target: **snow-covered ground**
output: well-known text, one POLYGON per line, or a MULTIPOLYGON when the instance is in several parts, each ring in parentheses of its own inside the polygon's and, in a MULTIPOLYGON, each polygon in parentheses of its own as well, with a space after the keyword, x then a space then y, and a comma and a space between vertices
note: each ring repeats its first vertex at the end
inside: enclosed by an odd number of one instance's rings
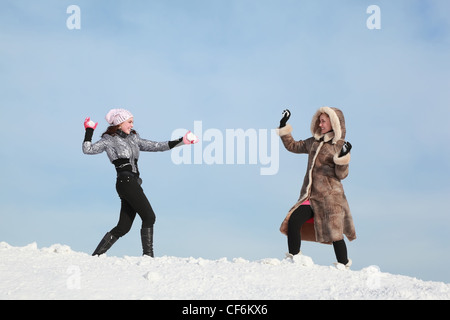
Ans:
POLYGON ((69 246, 56 244, 46 248, 38 248, 37 244, 33 243, 23 247, 14 247, 5 242, 0 242, 0 299, 166 299, 189 300, 268 300, 301 299, 450 299, 450 283, 424 281, 414 278, 381 272, 377 266, 368 266, 360 270, 344 270, 331 266, 315 265, 310 257, 305 257, 304 264, 280 258, 268 258, 252 262, 242 258, 210 260, 190 257, 186 258, 165 256, 153 258, 145 257, 112 257, 105 255, 98 257, 93 257, 86 253, 72 251, 69 246))

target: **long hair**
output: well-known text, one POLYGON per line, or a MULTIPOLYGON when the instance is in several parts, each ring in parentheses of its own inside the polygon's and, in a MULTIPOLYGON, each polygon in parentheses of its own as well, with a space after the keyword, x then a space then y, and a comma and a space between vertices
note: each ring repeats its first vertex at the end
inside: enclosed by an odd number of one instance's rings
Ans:
MULTIPOLYGON (((113 125, 109 126, 106 130, 102 135, 102 138, 105 135, 115 136, 116 135, 118 130, 119 130, 120 124, 115 126, 113 125)), ((130 134, 134 134, 138 133, 136 131, 132 129, 130 132, 130 134)))

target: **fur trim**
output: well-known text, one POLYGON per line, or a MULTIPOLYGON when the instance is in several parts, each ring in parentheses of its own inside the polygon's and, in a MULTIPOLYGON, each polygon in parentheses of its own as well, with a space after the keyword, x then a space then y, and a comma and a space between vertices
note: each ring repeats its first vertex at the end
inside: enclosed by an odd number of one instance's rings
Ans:
POLYGON ((330 136, 328 132, 325 136, 328 142, 332 138, 332 143, 334 144, 343 137, 342 136, 341 123, 337 114, 333 108, 326 106, 323 107, 319 108, 313 116, 310 128, 312 134, 316 140, 320 140, 324 136, 321 132, 318 123, 320 115, 323 113, 327 114, 329 116, 332 129, 334 133, 334 137, 330 136))
POLYGON ((314 167, 316 162, 316 158, 317 158, 322 147, 324 143, 322 140, 317 148, 317 149, 313 158, 311 167, 308 171, 309 179, 308 177, 309 182, 306 189, 306 194, 308 195, 310 194, 310 190, 313 182, 313 178, 312 175, 314 167))
MULTIPOLYGON (((334 139, 335 135, 333 131, 326 133, 323 135, 323 141, 326 142, 330 141, 330 140, 334 139)), ((335 142, 332 143, 335 144, 335 142)))
POLYGON ((347 264, 344 265, 344 264, 337 262, 333 263, 337 269, 342 270, 346 270, 350 269, 350 268, 352 264, 352 260, 350 259, 349 258, 347 264))
POLYGON ((350 159, 351 159, 350 153, 348 153, 344 156, 340 157, 339 156, 340 151, 339 153, 336 153, 333 158, 335 164, 338 165, 348 165, 350 163, 350 159))
POLYGON ((289 124, 288 123, 285 127, 281 128, 277 128, 276 131, 277 135, 282 136, 284 136, 291 133, 293 130, 292 126, 289 124))

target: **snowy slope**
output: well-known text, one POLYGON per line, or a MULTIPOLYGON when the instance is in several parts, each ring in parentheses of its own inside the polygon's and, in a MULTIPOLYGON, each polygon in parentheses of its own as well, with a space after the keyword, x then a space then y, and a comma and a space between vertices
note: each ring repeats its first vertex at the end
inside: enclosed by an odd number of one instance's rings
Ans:
POLYGON ((68 246, 56 244, 50 247, 39 249, 35 242, 24 247, 14 247, 4 242, 0 242, 0 299, 157 299, 226 300, 332 299, 450 299, 450 284, 439 282, 428 282, 405 276, 380 272, 376 266, 369 266, 360 270, 340 270, 333 266, 322 266, 313 264, 311 258, 309 264, 304 265, 283 259, 269 258, 256 261, 249 261, 241 258, 210 260, 200 258, 158 257, 154 258, 144 257, 93 257, 88 254, 72 251, 68 246))

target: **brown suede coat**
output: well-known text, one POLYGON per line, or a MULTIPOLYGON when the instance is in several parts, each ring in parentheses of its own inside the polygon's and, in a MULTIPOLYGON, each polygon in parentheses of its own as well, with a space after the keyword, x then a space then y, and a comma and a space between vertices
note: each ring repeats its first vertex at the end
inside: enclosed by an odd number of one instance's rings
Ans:
POLYGON ((280 228, 280 232, 287 235, 288 223, 291 215, 305 200, 309 199, 314 213, 314 223, 305 223, 301 230, 302 240, 312 241, 329 244, 335 241, 342 240, 344 235, 351 241, 356 239, 356 235, 353 220, 341 181, 347 177, 349 169, 350 153, 342 157, 338 157, 344 143, 346 131, 344 115, 340 109, 328 107, 322 107, 314 114, 311 124, 312 137, 306 140, 295 141, 291 135, 292 127, 288 124, 283 128, 277 130, 286 149, 291 152, 308 154, 307 172, 306 172, 298 201, 289 211, 280 228), (333 131, 322 134, 319 125, 319 117, 323 112, 329 115, 333 131))

